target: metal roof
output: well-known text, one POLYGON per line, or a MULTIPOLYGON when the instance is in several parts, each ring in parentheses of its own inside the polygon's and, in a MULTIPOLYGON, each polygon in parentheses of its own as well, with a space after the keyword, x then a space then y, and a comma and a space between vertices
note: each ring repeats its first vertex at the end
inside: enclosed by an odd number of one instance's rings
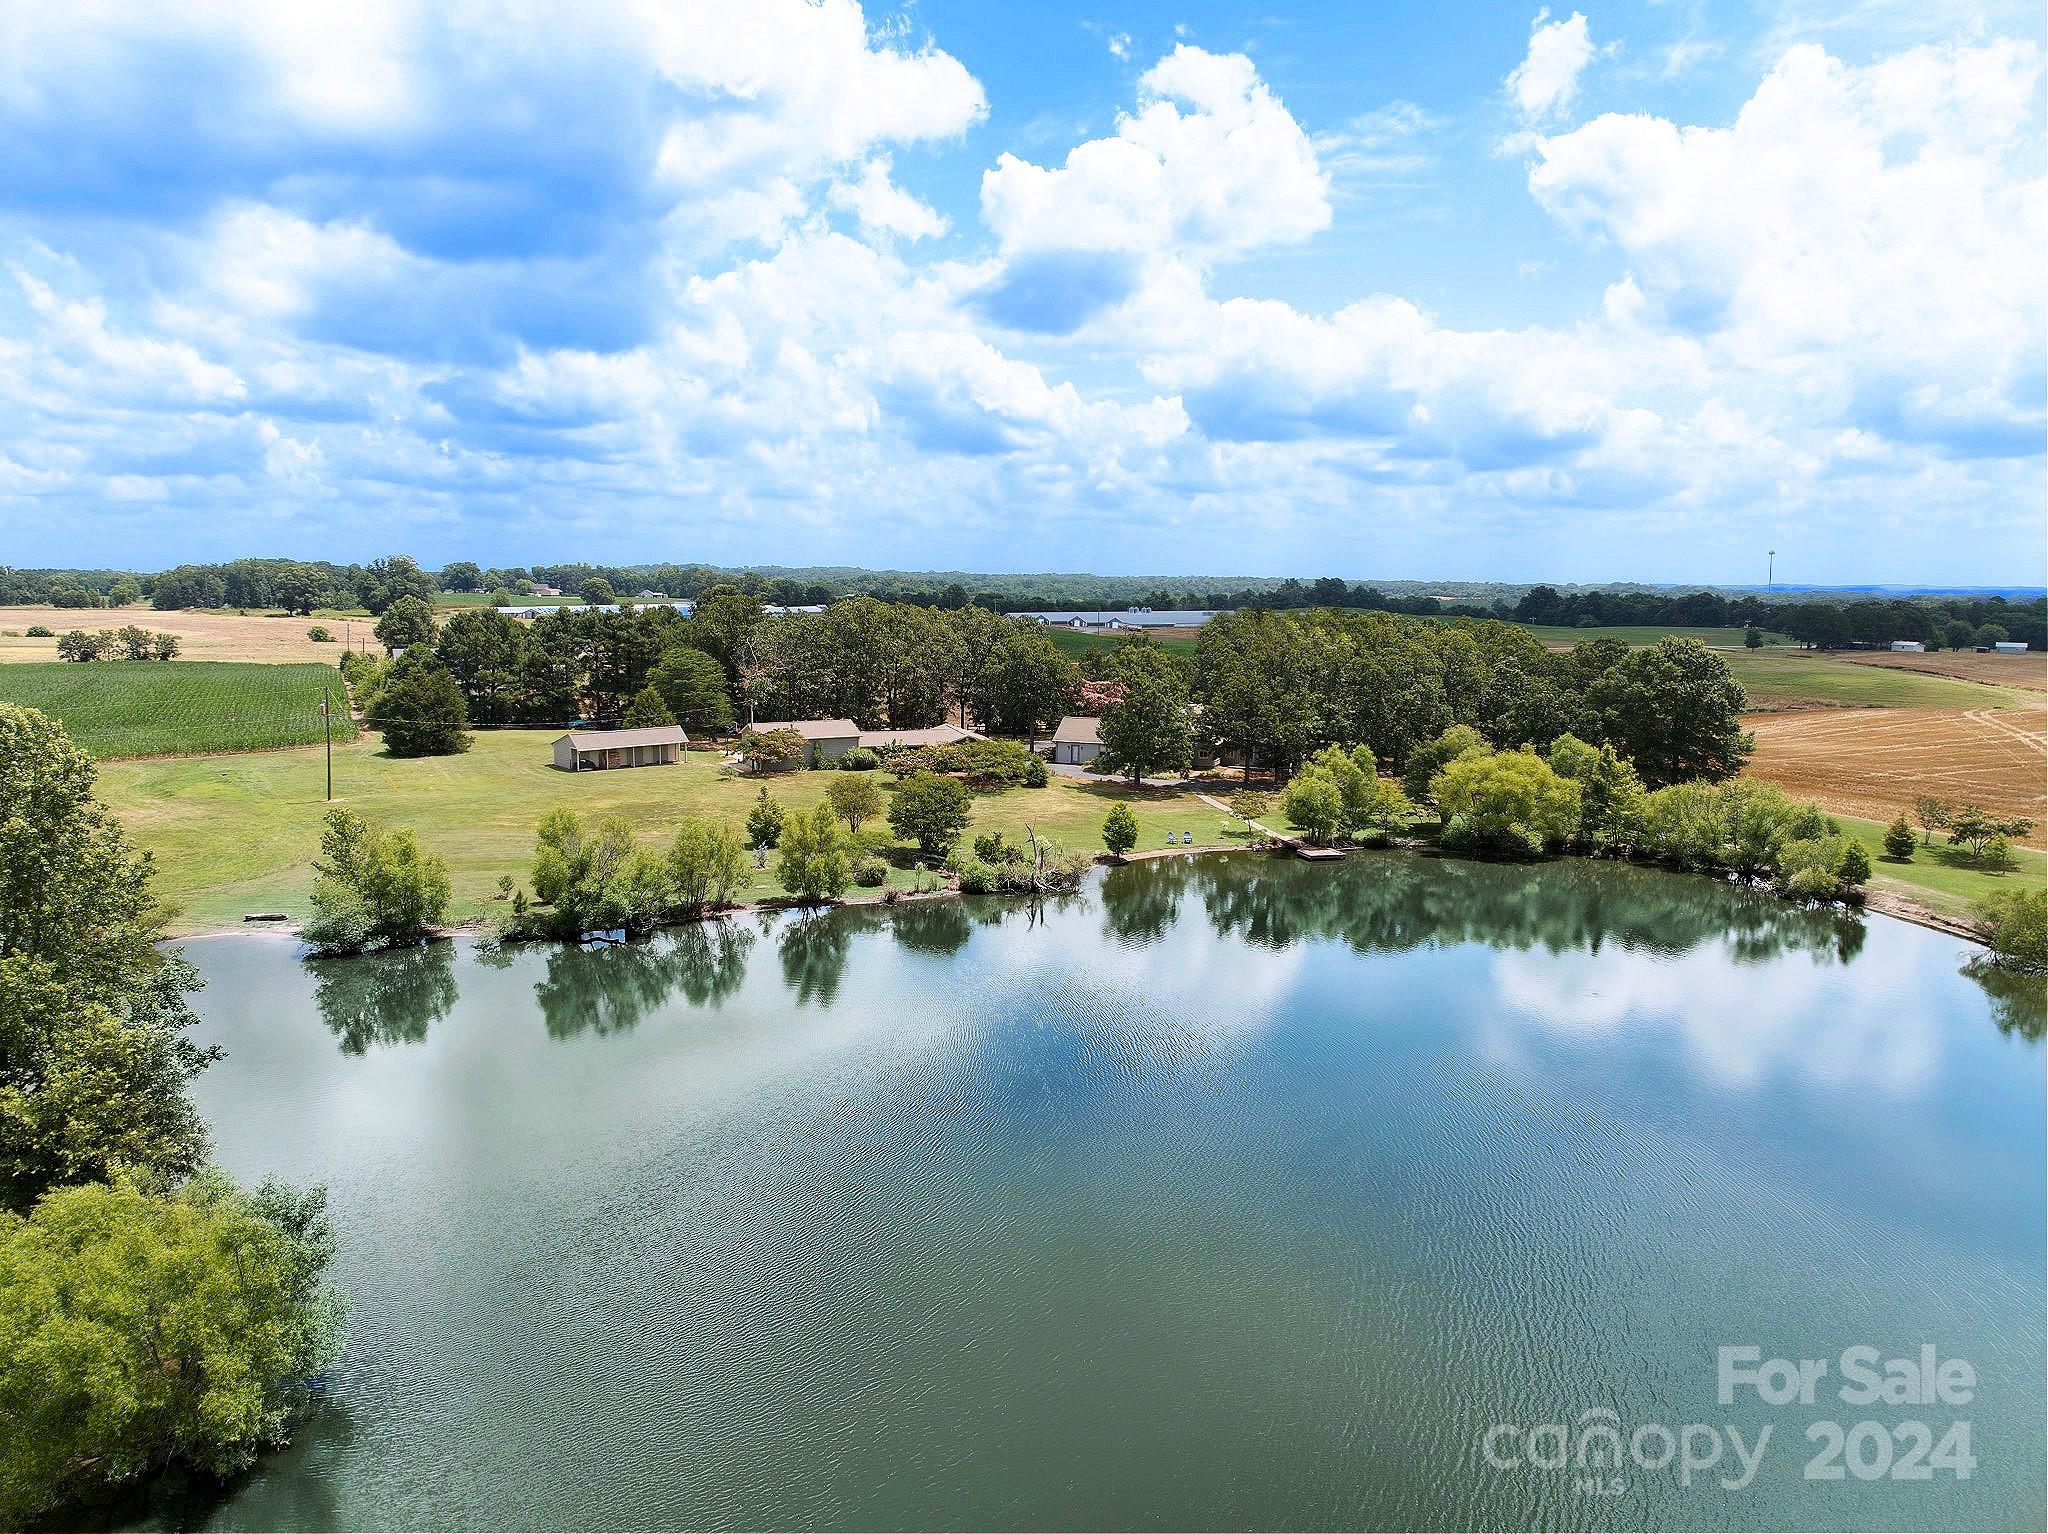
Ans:
POLYGON ((1101 744, 1101 739, 1099 731, 1100 721, 1099 716, 1069 715, 1063 717, 1052 738, 1055 743, 1074 744, 1101 744))
POLYGON ((794 731, 807 741, 832 740, 860 737, 860 730, 852 719, 812 719, 792 721, 756 721, 745 728, 761 734, 785 730, 794 731))
POLYGON ((576 751, 584 751, 668 744, 682 745, 687 743, 687 736, 680 724, 632 729, 571 732, 557 739, 569 741, 576 751))

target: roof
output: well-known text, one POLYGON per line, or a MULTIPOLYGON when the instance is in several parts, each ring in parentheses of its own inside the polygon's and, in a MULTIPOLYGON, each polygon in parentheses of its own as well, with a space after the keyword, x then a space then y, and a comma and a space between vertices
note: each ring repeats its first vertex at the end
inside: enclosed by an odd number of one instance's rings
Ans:
POLYGON ((1101 744, 1099 716, 1069 715, 1063 718, 1052 737, 1054 744, 1101 744))
POLYGON ((788 721, 758 721, 745 726, 749 730, 762 734, 786 730, 793 731, 807 741, 832 740, 851 738, 857 739, 861 733, 853 720, 841 718, 788 721))
POLYGON ((569 741, 577 751, 621 748, 665 744, 686 745, 688 737, 680 724, 645 728, 571 732, 557 739, 569 741))
POLYGON ((922 729, 862 731, 859 738, 861 745, 872 748, 896 745, 914 747, 950 744, 958 741, 984 739, 980 734, 949 724, 941 724, 933 727, 922 729))

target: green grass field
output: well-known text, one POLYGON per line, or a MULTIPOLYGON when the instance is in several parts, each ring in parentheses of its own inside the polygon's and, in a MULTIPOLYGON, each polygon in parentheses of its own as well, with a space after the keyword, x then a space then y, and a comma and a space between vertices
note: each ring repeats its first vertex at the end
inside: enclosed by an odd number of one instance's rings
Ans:
POLYGON ((1909 862, 1890 861, 1883 848, 1884 824, 1837 816, 1841 829, 1861 842, 1873 860, 1872 888, 1898 891, 1945 915, 1971 917, 1977 904, 1989 896, 2010 889, 2039 888, 2048 878, 2048 855, 2027 849, 2014 849, 2016 866, 2003 874, 1978 866, 1964 851, 1937 840, 1933 845, 1917 847, 1909 862))
POLYGON ((321 741, 322 687, 335 698, 334 739, 352 742, 357 733, 340 702, 343 696, 337 671, 325 665, 195 661, 123 662, 26 662, 0 667, 0 701, 32 706, 58 719, 81 746, 100 759, 262 750, 321 741))
POLYGON ((1753 706, 1767 708, 1806 705, 1859 706, 1937 709, 2011 708, 2038 706, 2040 697, 1998 686, 1894 668, 1858 664, 1826 654, 1795 650, 1737 650, 1722 657, 1748 692, 1753 706))
MULTIPOLYGON (((568 775, 550 767, 552 731, 480 732, 464 756, 413 760, 390 759, 369 737, 335 750, 336 796, 379 826, 409 826, 450 864, 458 920, 484 910, 501 874, 527 884, 535 827, 548 809, 565 804, 590 814, 621 812, 649 844, 665 843, 678 817, 703 814, 740 826, 762 780, 720 777, 715 754, 691 752, 678 766, 568 775)), ((142 846, 155 854, 161 891, 182 909, 175 931, 190 932, 237 923, 246 912, 276 910, 305 915, 324 809, 322 753, 316 749, 191 759, 111 762, 101 771, 101 792, 142 846)), ((1102 819, 1119 799, 1131 804, 1140 822, 1139 850, 1164 848, 1166 831, 1193 831, 1198 846, 1243 845, 1243 829, 1195 798, 1170 791, 1137 791, 1056 777, 1047 787, 977 796, 968 837, 997 828, 1018 842, 1027 823, 1068 850, 1100 851, 1102 819)), ((789 809, 819 803, 833 771, 786 773, 767 779, 771 794, 789 809)), ((758 878, 749 897, 780 895, 771 873, 758 878)), ((891 881, 907 886, 912 875, 898 869, 891 881)))
MULTIPOLYGON (((1648 645, 1668 636, 1694 638, 1710 647, 1739 649, 1743 646, 1745 630, 1740 627, 1633 626, 1576 627, 1526 624, 1528 631, 1544 643, 1571 645, 1601 639, 1616 639, 1632 646, 1648 645)), ((1788 645, 1791 641, 1783 634, 1765 633, 1766 644, 1772 646, 1788 645)))

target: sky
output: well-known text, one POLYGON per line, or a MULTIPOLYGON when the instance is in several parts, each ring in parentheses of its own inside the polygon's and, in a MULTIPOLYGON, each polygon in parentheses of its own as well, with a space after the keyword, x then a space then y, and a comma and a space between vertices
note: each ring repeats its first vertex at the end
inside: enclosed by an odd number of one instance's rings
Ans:
POLYGON ((142 567, 243 556, 813 565, 1418 579, 1727 581, 1820 583, 2039 584, 2048 526, 2048 187, 2041 6, 1800 0, 1721 7, 1685 0, 1564 8, 1387 0, 1245 5, 812 0, 297 0, 13 0, 0 10, 0 564, 142 567))

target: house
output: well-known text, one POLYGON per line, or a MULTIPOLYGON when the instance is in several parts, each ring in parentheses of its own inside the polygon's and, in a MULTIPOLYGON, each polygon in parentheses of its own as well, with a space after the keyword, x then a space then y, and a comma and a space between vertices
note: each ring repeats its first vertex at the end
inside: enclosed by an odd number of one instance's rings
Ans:
POLYGON ((532 586, 531 595, 553 597, 562 595, 561 589, 551 585, 536 582, 532 586))
POLYGON ((554 766, 563 771, 584 771, 678 763, 688 737, 681 726, 671 725, 646 728, 572 732, 557 738, 553 744, 554 766))
POLYGON ((1992 647, 1995 653, 2006 654, 2023 654, 2027 652, 2028 646, 2024 641, 1995 641, 1992 647))
POLYGON ((1081 766, 1092 762, 1101 753, 1100 719, 1094 716, 1068 715, 1062 719, 1051 739, 1051 759, 1055 764, 1081 766))
POLYGON ((1924 643, 1918 641, 1902 640, 1893 640, 1890 645, 1891 651, 1899 653, 1924 653, 1925 649, 1924 643))
POLYGON ((978 733, 949 724, 942 724, 924 729, 862 731, 858 742, 861 746, 877 750, 893 747, 928 747, 986 738, 978 733))
POLYGON ((745 727, 755 733, 766 734, 784 730, 795 731, 803 740, 806 746, 801 765, 809 767, 836 761, 862 742, 861 733, 852 719, 812 719, 791 721, 756 721, 745 727))
POLYGON ((1157 610, 1142 607, 1122 610, 1045 610, 1016 612, 1010 616, 1035 620, 1044 624, 1080 630, 1141 630, 1200 627, 1217 614, 1214 610, 1157 610))

